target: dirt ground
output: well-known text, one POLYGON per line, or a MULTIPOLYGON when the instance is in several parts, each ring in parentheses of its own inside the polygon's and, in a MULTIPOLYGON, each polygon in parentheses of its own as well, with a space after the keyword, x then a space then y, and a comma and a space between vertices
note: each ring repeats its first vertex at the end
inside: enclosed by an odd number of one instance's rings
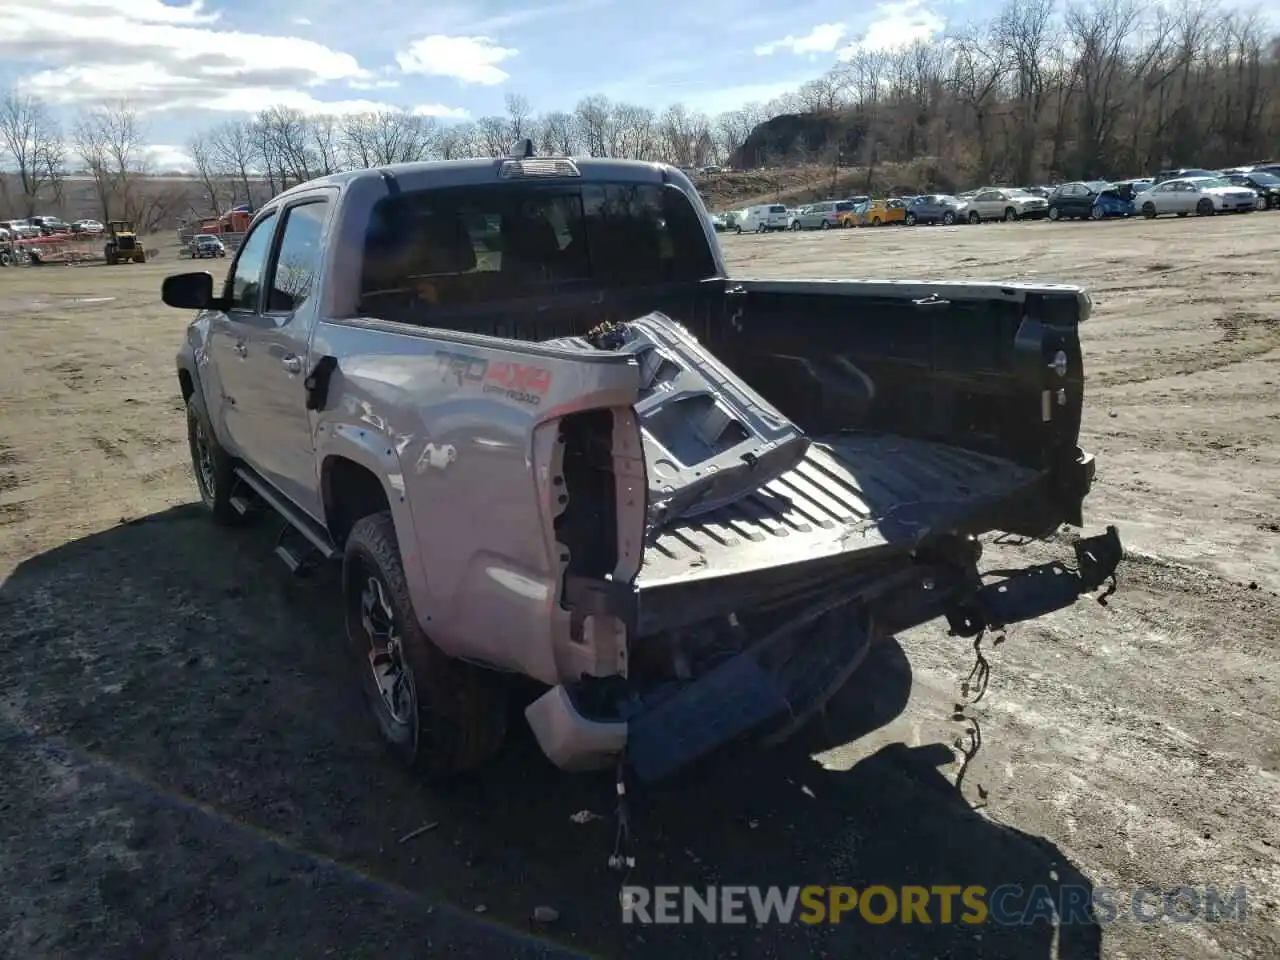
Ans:
MULTIPOLYGON (((0 749, 0 956, 18 958, 547 956, 1137 958, 1278 957, 1280 949, 1280 374, 1280 213, 1207 220, 871 230, 726 239, 733 272, 757 277, 1020 278, 1086 284, 1097 305, 1083 332, 1088 374, 1084 445, 1099 456, 1099 482, 1086 507, 1091 531, 1115 521, 1130 550, 1116 593, 1017 627, 988 653, 993 675, 972 722, 951 720, 973 650, 931 626, 882 645, 806 742, 770 753, 727 756, 636 800, 634 884, 1044 884, 1047 888, 1248 887, 1246 921, 987 926, 847 923, 837 927, 624 927, 619 921, 611 819, 573 823, 576 811, 612 812, 610 779, 557 773, 519 734, 489 772, 447 790, 428 791, 401 774, 377 745, 341 656, 332 579, 294 580, 272 556, 274 525, 231 533, 212 527, 196 505, 172 360, 186 316, 158 305, 159 278, 180 266, 172 255, 151 265, 0 270, 0 749), (527 918, 539 904, 559 910, 558 920, 539 927, 527 918), (982 744, 955 786, 976 725, 982 744)), ((987 547, 993 567, 1067 556, 1064 543, 987 547)))

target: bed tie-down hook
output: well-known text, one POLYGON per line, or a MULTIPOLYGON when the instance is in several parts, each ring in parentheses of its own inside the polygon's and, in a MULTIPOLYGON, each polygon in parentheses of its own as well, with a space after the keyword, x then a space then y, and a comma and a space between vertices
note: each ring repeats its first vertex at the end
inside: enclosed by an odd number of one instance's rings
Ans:
POLYGON ((913 305, 920 309, 925 309, 949 307, 952 301, 941 298, 935 293, 931 293, 926 297, 912 300, 913 305))

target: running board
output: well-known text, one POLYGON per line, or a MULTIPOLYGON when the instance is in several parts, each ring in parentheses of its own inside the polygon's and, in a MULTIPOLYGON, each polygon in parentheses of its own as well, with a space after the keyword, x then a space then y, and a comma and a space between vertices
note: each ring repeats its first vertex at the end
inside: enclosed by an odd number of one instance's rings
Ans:
MULTIPOLYGON (((266 482, 246 467, 238 465, 234 471, 237 478, 252 490, 264 502, 274 510, 295 530, 308 541, 309 546, 325 560, 333 559, 338 555, 328 538, 327 533, 279 494, 266 482)), ((275 551, 295 573, 304 564, 307 558, 281 543, 275 551)), ((233 504, 234 509, 240 512, 240 507, 233 504)))

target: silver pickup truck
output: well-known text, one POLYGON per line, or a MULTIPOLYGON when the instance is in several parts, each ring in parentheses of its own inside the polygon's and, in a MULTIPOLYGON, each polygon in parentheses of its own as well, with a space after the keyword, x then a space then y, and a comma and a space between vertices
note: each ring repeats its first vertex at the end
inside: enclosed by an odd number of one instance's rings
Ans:
POLYGON ((704 206, 685 174, 660 163, 537 157, 528 149, 509 158, 417 163, 334 175, 292 188, 259 210, 219 290, 205 271, 167 277, 163 301, 198 313, 176 358, 199 494, 216 521, 230 524, 267 512, 285 519, 278 554, 297 572, 323 560, 341 561, 346 626, 365 693, 384 737, 419 774, 438 779, 472 768, 496 752, 505 735, 512 674, 546 687, 524 712, 548 758, 567 770, 625 763, 642 781, 660 779, 733 739, 787 736, 842 686, 877 638, 940 617, 961 637, 1067 604, 1111 577, 1123 553, 1115 530, 1075 542, 1076 567, 983 585, 978 535, 996 530, 1037 537, 1080 523, 1095 464, 1078 446, 1084 377, 1077 332, 1092 304, 1080 288, 1045 284, 730 279, 704 206))

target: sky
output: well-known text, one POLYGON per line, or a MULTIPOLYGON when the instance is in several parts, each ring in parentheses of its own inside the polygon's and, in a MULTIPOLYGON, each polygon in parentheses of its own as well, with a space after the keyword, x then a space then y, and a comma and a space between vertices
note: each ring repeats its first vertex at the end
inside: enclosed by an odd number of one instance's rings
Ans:
POLYGON ((884 47, 940 36, 964 9, 964 0, 798 0, 786 4, 777 0, 475 0, 355 0, 193 0, 187 3, 148 0, 6 0, 0 22, 0 88, 12 87, 51 102, 63 116, 104 101, 127 98, 144 116, 155 162, 162 170, 185 164, 181 145, 200 129, 277 104, 317 113, 367 112, 394 106, 447 120, 502 113, 506 93, 523 94, 536 112, 567 109, 592 92, 658 109, 676 101, 713 114, 791 91, 861 46, 884 47))

